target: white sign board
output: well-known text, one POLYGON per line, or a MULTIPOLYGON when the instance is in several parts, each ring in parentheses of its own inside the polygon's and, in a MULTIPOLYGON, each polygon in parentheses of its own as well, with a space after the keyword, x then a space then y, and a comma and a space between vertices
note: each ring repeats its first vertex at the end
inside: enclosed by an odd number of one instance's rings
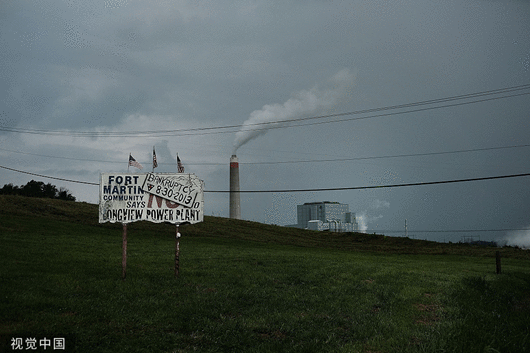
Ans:
POLYGON ((177 224, 203 222, 203 200, 204 182, 195 175, 181 173, 177 174, 161 173, 133 174, 125 173, 101 173, 100 181, 99 223, 112 222, 128 223, 138 221, 148 221, 157 223, 166 222, 177 224))
POLYGON ((195 175, 189 174, 173 174, 147 173, 142 188, 147 192, 179 204, 186 207, 194 207, 194 205, 198 207, 198 203, 202 201, 202 196, 203 190, 202 181, 198 179, 195 175))

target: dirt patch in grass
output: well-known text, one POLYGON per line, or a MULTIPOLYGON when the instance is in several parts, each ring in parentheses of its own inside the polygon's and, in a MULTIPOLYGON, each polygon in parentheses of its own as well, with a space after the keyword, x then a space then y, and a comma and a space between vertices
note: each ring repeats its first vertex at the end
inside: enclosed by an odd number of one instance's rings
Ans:
POLYGON ((435 324, 440 319, 438 313, 442 310, 438 304, 424 304, 418 303, 413 306, 420 312, 420 316, 415 322, 419 324, 427 326, 431 326, 435 324))

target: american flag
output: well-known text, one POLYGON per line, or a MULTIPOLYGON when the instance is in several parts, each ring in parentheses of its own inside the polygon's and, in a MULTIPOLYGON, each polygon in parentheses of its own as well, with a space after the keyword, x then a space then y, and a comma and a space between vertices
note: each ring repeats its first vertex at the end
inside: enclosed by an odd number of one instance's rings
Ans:
POLYGON ((129 160, 129 166, 133 166, 139 169, 143 169, 143 166, 134 159, 130 153, 129 160))
POLYGON ((178 173, 184 173, 184 168, 179 157, 178 158, 178 153, 177 155, 177 161, 178 173))
POLYGON ((157 159, 156 156, 155 149, 153 146, 153 169, 157 167, 158 167, 157 159))

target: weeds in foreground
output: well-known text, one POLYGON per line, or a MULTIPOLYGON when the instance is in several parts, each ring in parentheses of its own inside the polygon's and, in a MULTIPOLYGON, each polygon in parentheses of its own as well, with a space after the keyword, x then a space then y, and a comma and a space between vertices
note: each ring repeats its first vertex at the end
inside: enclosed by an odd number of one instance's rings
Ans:
MULTIPOLYGON (((52 218, 38 218, 26 214, 5 216, 0 212, 0 255, 2 259, 0 295, 0 346, 9 352, 12 337, 65 337, 67 351, 84 352, 233 352, 439 352, 521 352, 530 350, 530 273, 527 259, 503 259, 503 275, 495 275, 494 258, 451 255, 409 255, 389 253, 346 251, 319 247, 282 245, 270 242, 242 239, 241 233, 231 238, 227 228, 221 237, 198 233, 181 238, 181 275, 177 280, 173 276, 174 234, 164 229, 135 224, 129 234, 128 279, 121 280, 121 227, 108 227, 52 218)), ((252 225, 244 232, 256 237, 259 231, 252 225)), ((236 224, 238 229, 244 229, 245 222, 236 224)))

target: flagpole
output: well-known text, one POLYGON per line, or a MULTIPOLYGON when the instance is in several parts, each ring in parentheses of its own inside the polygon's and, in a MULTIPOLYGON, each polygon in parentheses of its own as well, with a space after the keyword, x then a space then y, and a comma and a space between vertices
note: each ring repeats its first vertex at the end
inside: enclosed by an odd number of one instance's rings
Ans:
POLYGON ((177 155, 177 173, 184 173, 184 167, 183 167, 178 155, 178 152, 177 155))
MULTIPOLYGON (((122 223, 123 230, 122 237, 122 280, 125 280, 126 276, 126 272, 127 254, 127 223, 122 223)), ((128 164, 128 168, 127 173, 129 173, 130 168, 130 164, 131 152, 129 155, 128 164)))

